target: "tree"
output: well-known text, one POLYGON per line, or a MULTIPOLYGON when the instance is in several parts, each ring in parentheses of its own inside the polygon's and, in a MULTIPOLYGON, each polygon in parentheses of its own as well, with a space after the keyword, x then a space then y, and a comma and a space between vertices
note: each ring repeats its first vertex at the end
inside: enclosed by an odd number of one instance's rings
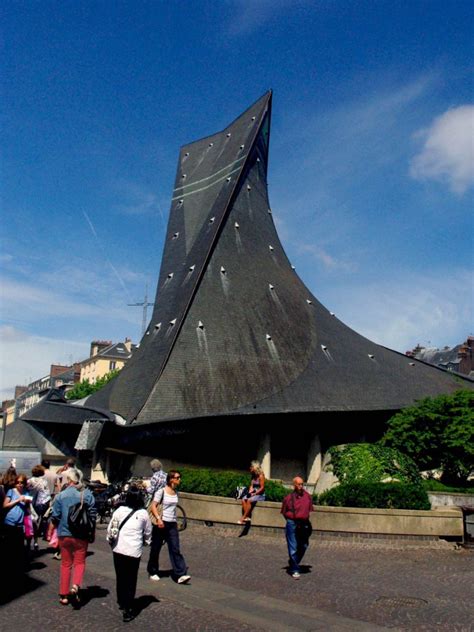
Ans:
POLYGON ((465 483, 474 469, 474 391, 463 390, 455 393, 422 400, 416 405, 402 410, 389 420, 387 430, 381 441, 382 445, 394 447, 411 457, 417 464, 420 470, 441 468, 443 471, 442 480, 448 484, 465 483))
POLYGON ((85 397, 100 389, 112 379, 116 377, 121 370, 118 369, 111 371, 100 378, 93 384, 90 383, 88 379, 83 380, 77 384, 70 390, 66 394, 66 399, 71 400, 77 400, 85 397))

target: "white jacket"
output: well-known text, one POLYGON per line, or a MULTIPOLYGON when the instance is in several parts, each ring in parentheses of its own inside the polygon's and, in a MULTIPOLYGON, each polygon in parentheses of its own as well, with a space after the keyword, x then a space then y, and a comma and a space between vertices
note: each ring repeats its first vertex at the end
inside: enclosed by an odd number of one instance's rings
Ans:
MULTIPOLYGON (((139 509, 131 516, 120 530, 116 544, 113 548, 113 552, 132 557, 139 558, 142 554, 143 546, 151 544, 152 526, 148 513, 145 509, 139 509)), ((122 506, 117 509, 113 514, 107 528, 107 537, 111 535, 112 526, 116 520, 120 525, 129 514, 133 511, 130 507, 122 506)))

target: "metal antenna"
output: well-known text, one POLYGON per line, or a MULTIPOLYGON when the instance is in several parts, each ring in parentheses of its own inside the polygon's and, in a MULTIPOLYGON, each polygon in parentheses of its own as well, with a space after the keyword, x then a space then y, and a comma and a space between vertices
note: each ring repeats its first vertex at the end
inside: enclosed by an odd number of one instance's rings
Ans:
POLYGON ((132 304, 126 304, 129 306, 139 306, 143 307, 142 330, 142 338, 145 333, 147 325, 148 320, 147 319, 147 310, 148 306, 152 306, 155 304, 152 302, 148 302, 148 284, 146 284, 144 300, 140 302, 132 304))

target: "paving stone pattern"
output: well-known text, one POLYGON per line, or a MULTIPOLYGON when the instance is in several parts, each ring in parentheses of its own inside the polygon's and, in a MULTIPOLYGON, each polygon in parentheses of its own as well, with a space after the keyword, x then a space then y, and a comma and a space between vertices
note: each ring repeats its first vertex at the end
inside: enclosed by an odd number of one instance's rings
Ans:
POLYGON ((79 611, 59 605, 57 596, 59 565, 43 547, 35 559, 29 577, 29 591, 0 607, 0 630, 20 629, 73 632, 87 630, 107 631, 129 629, 171 631, 219 631, 308 630, 360 630, 370 632, 377 629, 468 632, 473 631, 474 575, 474 551, 454 548, 426 549, 383 547, 356 543, 336 544, 314 540, 304 561, 308 565, 298 582, 286 573, 287 552, 284 539, 250 532, 240 538, 241 528, 223 529, 192 524, 181 535, 181 543, 192 577, 189 585, 177 585, 167 575, 170 566, 166 551, 161 552, 163 578, 157 583, 149 581, 145 570, 146 552, 141 567, 137 594, 140 613, 134 621, 124 625, 115 602, 115 583, 111 555, 103 529, 99 530, 87 561, 85 603, 79 611))

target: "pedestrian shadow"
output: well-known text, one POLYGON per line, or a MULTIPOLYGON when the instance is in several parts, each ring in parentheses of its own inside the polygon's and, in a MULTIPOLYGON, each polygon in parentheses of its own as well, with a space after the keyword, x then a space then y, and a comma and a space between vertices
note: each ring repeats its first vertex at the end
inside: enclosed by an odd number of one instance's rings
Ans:
MULTIPOLYGON (((300 568, 299 572, 301 575, 306 574, 308 574, 312 572, 312 565, 308 565, 300 564, 300 568)), ((282 567, 282 570, 286 570, 284 571, 289 575, 293 574, 292 573, 290 565, 289 564, 282 567)))
POLYGON ((249 532, 251 527, 251 522, 249 521, 244 524, 240 534, 239 534, 238 538, 248 535, 249 532))
POLYGON ((28 571, 39 570, 46 568, 47 566, 44 562, 38 561, 31 561, 28 565, 28 571))
POLYGON ((0 592, 0 606, 8 603, 45 585, 47 583, 26 575, 14 585, 10 585, 11 577, 8 582, 2 576, 0 583, 2 585, 2 589, 0 592))
POLYGON ((98 599, 106 597, 110 592, 108 589, 103 588, 99 586, 89 586, 85 588, 80 591, 80 609, 86 605, 93 599, 98 599))
POLYGON ((137 615, 138 615, 149 606, 153 603, 159 603, 159 599, 154 596, 150 595, 143 595, 135 599, 134 606, 137 615))

